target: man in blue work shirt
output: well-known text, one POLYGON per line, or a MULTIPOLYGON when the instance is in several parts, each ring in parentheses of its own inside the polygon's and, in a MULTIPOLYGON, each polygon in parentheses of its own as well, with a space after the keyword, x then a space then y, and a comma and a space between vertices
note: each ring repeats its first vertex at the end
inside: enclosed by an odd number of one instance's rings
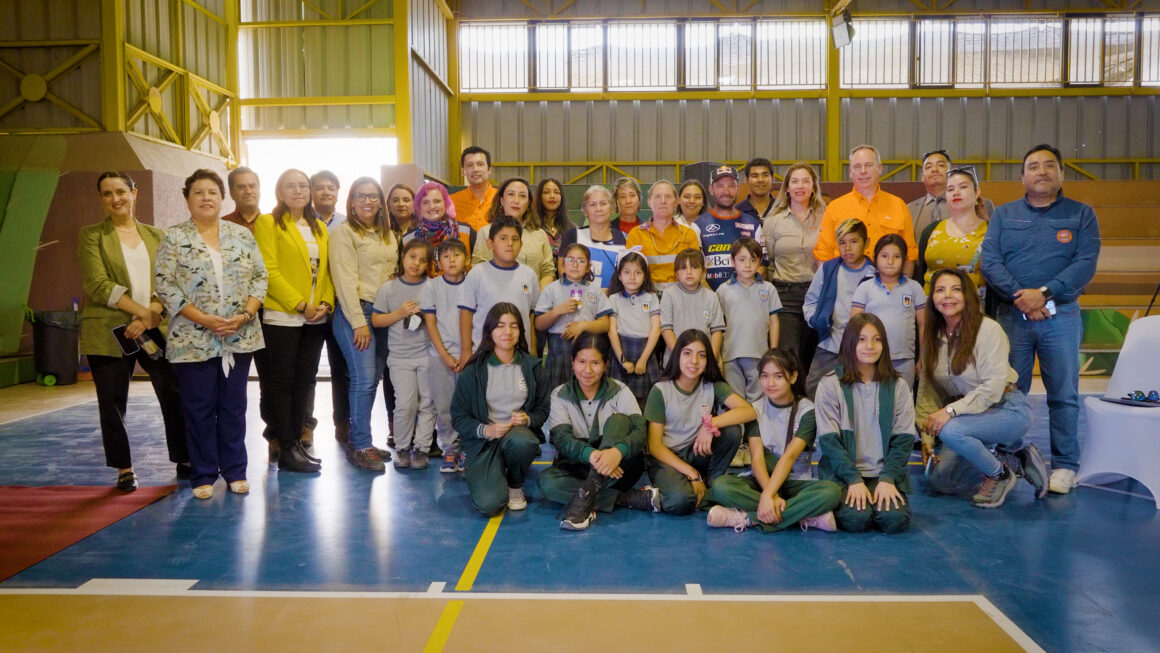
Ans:
POLYGON ((1077 299, 1094 276, 1100 248, 1099 226, 1093 208, 1062 196, 1062 159, 1058 148, 1043 143, 1032 148, 1023 159, 1022 176, 1026 197, 997 207, 982 245, 982 271, 990 289, 999 294, 999 320, 1010 341, 1010 364, 1019 374, 1018 388, 1026 393, 1030 389, 1033 365, 1037 354, 1048 401, 1053 472, 1048 486, 1051 492, 1065 494, 1073 488, 1079 456, 1077 425, 1079 405, 1078 384, 1078 352, 1082 337, 1082 324, 1077 299))
POLYGON ((734 204, 739 188, 737 171, 732 166, 722 165, 711 172, 708 193, 710 197, 709 208, 694 222, 700 233, 701 250, 706 260, 705 280, 714 292, 719 286, 733 277, 734 271, 731 250, 732 244, 742 236, 753 238, 761 244, 763 253, 762 267, 766 265, 762 221, 756 215, 740 211, 734 204))

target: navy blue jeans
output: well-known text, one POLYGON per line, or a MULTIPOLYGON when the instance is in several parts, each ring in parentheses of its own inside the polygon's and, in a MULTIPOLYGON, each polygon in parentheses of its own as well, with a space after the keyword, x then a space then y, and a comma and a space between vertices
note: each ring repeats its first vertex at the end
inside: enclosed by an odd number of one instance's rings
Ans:
POLYGON ((252 354, 234 353, 234 364, 228 376, 223 373, 221 356, 206 361, 173 363, 173 368, 182 389, 181 397, 186 423, 186 436, 192 473, 191 486, 212 485, 220 474, 227 482, 246 479, 247 454, 245 446, 247 395, 247 384, 252 354))
POLYGON ((1078 380, 1079 370, 1079 349, 1082 339, 1082 322, 1077 302, 1057 306, 1057 314, 1047 320, 1035 321, 1024 319, 1021 312, 1011 304, 1000 304, 998 311, 998 321, 1010 340, 1010 363, 1019 375, 1017 386, 1026 395, 1030 390, 1034 362, 1038 355, 1041 375, 1046 391, 1049 414, 1050 443, 1053 468, 1078 469, 1080 450, 1077 429, 1079 406, 1078 380))

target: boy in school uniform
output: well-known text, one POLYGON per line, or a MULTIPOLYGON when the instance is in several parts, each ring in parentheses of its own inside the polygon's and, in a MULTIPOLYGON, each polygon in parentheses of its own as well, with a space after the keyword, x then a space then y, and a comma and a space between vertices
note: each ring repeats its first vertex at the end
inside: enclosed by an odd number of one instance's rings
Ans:
POLYGON ((535 351, 534 330, 531 326, 531 314, 540 294, 539 278, 536 272, 516 260, 522 245, 523 226, 514 218, 504 216, 493 221, 486 242, 493 255, 492 259, 471 268, 461 289, 458 306, 460 310, 459 323, 461 352, 459 358, 461 366, 466 363, 481 340, 484 319, 491 307, 500 302, 510 302, 519 308, 525 325, 525 341, 530 351, 535 351))
POLYGON ((460 359, 461 349, 459 325, 459 306, 460 292, 466 277, 468 251, 461 239, 447 239, 440 243, 437 252, 438 266, 442 273, 424 285, 420 305, 431 344, 428 352, 431 393, 436 412, 436 431, 439 447, 445 452, 439 472, 452 473, 462 470, 459 434, 454 430, 450 415, 450 405, 461 364, 460 359))
POLYGON ((735 271, 734 278, 718 286, 717 293, 725 317, 726 327, 723 346, 724 376, 733 389, 751 403, 757 402, 763 395, 759 379, 758 362, 767 350, 776 348, 779 340, 779 325, 777 314, 782 307, 777 291, 771 283, 757 278, 762 259, 762 247, 755 239, 743 237, 736 240, 730 248, 735 271))
POLYGON ((667 362, 680 335, 689 329, 698 329, 710 337, 712 352, 719 361, 725 323, 718 296, 704 284, 705 260, 700 251, 691 248, 680 251, 675 257, 674 266, 677 282, 661 296, 661 334, 667 348, 664 361, 667 362))

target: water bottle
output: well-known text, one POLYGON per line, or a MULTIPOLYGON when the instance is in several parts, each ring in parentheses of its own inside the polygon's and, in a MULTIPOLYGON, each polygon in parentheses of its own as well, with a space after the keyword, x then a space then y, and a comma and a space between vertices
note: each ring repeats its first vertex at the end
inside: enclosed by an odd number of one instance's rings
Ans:
POLYGON ((577 305, 577 309, 582 308, 582 304, 583 290, 580 288, 572 288, 570 291, 570 298, 575 301, 577 305))
POLYGON ((153 360, 158 360, 163 357, 163 353, 161 349, 147 333, 144 332, 133 340, 140 348, 144 352, 153 360))

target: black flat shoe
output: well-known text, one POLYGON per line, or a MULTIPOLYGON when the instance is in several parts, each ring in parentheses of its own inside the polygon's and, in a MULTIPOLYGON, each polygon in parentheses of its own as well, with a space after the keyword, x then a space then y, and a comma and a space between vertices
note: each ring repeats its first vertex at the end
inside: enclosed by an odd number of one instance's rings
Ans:
POLYGON ((190 463, 176 463, 176 475, 178 479, 191 479, 193 471, 190 463))
POLYGON ((124 492, 131 492, 138 489, 138 483, 136 475, 133 471, 127 471, 119 474, 116 483, 116 488, 124 492))

